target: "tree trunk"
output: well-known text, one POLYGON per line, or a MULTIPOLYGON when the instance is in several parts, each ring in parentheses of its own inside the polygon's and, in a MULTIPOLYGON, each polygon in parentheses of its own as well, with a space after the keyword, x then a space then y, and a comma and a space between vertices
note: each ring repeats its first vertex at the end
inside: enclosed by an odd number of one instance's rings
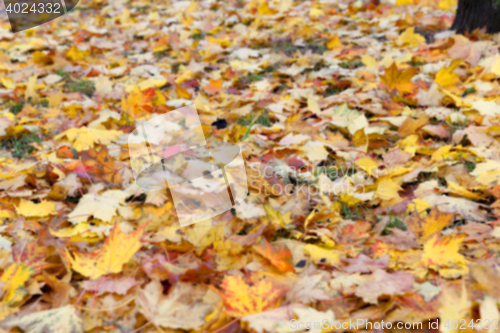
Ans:
POLYGON ((479 29, 486 28, 486 33, 495 33, 500 32, 500 0, 459 0, 456 16, 451 29, 457 31, 457 33, 463 34, 466 32, 472 32, 479 27, 479 29))

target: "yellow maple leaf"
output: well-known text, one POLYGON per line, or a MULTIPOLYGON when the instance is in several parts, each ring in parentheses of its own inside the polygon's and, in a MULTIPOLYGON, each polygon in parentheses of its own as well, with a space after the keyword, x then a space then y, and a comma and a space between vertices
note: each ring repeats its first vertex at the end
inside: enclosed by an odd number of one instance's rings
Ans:
POLYGON ((420 199, 414 199, 408 204, 406 213, 408 214, 412 213, 410 214, 418 213, 419 216, 423 218, 427 215, 427 214, 426 210, 432 208, 432 205, 425 201, 420 199))
POLYGON ((336 34, 335 34, 326 45, 329 50, 330 48, 330 50, 343 47, 343 45, 340 40, 338 35, 336 34))
POLYGON ((267 216, 269 219, 270 223, 278 229, 286 227, 286 226, 292 222, 291 216, 291 212, 289 211, 284 214, 276 210, 270 205, 264 205, 264 209, 266 212, 267 216))
POLYGON ((425 268, 429 268, 435 270, 439 270, 442 276, 446 278, 456 278, 468 272, 467 261, 464 256, 459 253, 460 246, 466 237, 465 235, 450 235, 441 237, 437 232, 424 245, 423 254, 420 264, 425 268))
POLYGON ((221 286, 223 291, 218 291, 226 305, 226 313, 231 316, 236 317, 241 317, 266 311, 274 308, 278 306, 278 299, 282 294, 284 290, 274 286, 270 280, 260 280, 251 287, 246 284, 241 276, 225 276, 221 286))
POLYGON ((415 86, 411 80, 418 70, 417 68, 410 68, 400 71, 394 62, 390 67, 385 69, 385 75, 381 77, 381 81, 385 83, 391 92, 393 89, 397 89, 399 93, 410 93, 414 91, 415 86))
POLYGON ((374 160, 369 157, 363 157, 358 159, 353 163, 369 175, 372 176, 376 176, 377 174, 378 169, 378 165, 374 160))
POLYGON ((415 134, 412 134, 402 140, 398 142, 397 146, 404 150, 405 152, 410 153, 413 157, 419 147, 419 136, 415 134))
POLYGON ((72 269, 91 279, 96 279, 106 274, 113 273, 118 273, 122 271, 122 266, 128 262, 136 252, 140 249, 141 245, 140 239, 146 225, 139 226, 137 230, 128 234, 121 232, 120 224, 116 224, 107 238, 103 246, 99 249, 91 253, 77 252, 73 252, 74 259, 68 252, 67 254, 71 262, 72 269))
POLYGON ((454 72, 457 67, 461 64, 462 60, 460 59, 455 59, 457 60, 453 60, 451 64, 447 67, 442 67, 437 73, 434 81, 442 87, 447 87, 452 86, 460 82, 460 80, 459 75, 454 72))
POLYGON ((309 244, 304 247, 304 251, 308 254, 313 262, 317 264, 326 264, 334 266, 340 264, 340 256, 338 250, 324 248, 313 244, 309 244))
POLYGON ((446 145, 442 147, 441 147, 434 152, 431 157, 431 160, 437 162, 442 162, 446 161, 447 157, 449 157, 452 146, 450 145, 446 145))
POLYGON ((403 5, 410 5, 414 4, 414 0, 396 0, 396 5, 400 6, 403 5))
POLYGON ((24 285, 28 280, 34 272, 33 268, 26 266, 22 263, 13 263, 6 268, 4 272, 0 278, 0 282, 4 283, 3 290, 5 294, 3 301, 8 305, 12 305, 22 300, 27 293, 28 293, 24 285))
POLYGON ((262 0, 259 3, 258 8, 257 8, 259 16, 268 15, 273 15, 277 13, 277 11, 268 7, 268 1, 262 0))
POLYGON ((35 51, 33 54, 33 62, 39 65, 43 65, 42 66, 53 64, 53 61, 52 56, 39 51, 35 51))
POLYGON ((73 61, 76 61, 85 59, 89 57, 90 53, 89 51, 82 51, 75 46, 71 46, 69 50, 67 51, 65 55, 66 57, 67 58, 73 61))
POLYGON ((123 131, 98 129, 85 127, 81 127, 79 128, 71 128, 56 136, 55 139, 58 140, 65 136, 73 143, 73 147, 78 151, 81 151, 93 148, 94 144, 98 143, 102 145, 106 145, 110 144, 113 140, 117 140, 119 136, 123 134, 123 131))
POLYGON ((377 190, 376 191, 376 195, 380 198, 384 200, 400 199, 398 192, 401 188, 399 184, 393 180, 386 178, 384 178, 378 182, 377 190))
POLYGON ((54 203, 46 201, 43 201, 37 204, 31 201, 22 200, 16 208, 16 212, 21 215, 25 217, 44 217, 58 213, 57 212, 54 203))
POLYGON ((438 8, 442 10, 453 10, 457 5, 457 0, 440 0, 438 4, 438 8))
POLYGON ((416 214, 412 215, 408 222, 408 226, 418 235, 420 243, 421 242, 427 241, 431 236, 440 231, 451 224, 454 216, 454 213, 450 213, 440 212, 437 208, 433 208, 427 217, 423 218, 416 214))
POLYGON ((397 38, 396 43, 400 46, 406 45, 414 47, 426 44, 425 38, 421 35, 414 32, 414 27, 409 27, 397 38))
POLYGON ((139 90, 142 91, 152 88, 159 88, 165 85, 168 81, 163 76, 159 75, 154 77, 153 77, 141 82, 138 86, 139 90))

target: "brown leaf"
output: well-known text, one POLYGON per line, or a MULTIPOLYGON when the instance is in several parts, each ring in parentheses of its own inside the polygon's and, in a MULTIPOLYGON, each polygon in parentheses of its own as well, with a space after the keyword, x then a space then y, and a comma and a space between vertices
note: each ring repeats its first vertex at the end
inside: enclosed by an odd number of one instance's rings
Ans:
POLYGON ((389 257, 386 255, 380 258, 376 259, 372 259, 364 254, 360 254, 357 258, 352 259, 348 258, 343 260, 349 264, 349 266, 342 268, 348 273, 370 273, 378 269, 384 269, 388 267, 389 261, 389 257))
POLYGON ((382 270, 376 270, 367 280, 365 283, 358 287, 355 293, 357 296, 362 298, 365 303, 378 304, 378 297, 384 295, 389 295, 389 296, 402 294, 413 289, 413 275, 405 272, 398 272, 390 274, 382 270))

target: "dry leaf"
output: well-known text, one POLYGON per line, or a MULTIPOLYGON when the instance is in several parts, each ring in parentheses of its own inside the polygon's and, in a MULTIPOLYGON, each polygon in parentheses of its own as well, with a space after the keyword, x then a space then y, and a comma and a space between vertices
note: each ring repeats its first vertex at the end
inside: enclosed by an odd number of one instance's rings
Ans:
POLYGON ((78 315, 76 309, 70 305, 67 306, 55 309, 37 312, 7 319, 0 324, 3 327, 9 329, 18 326, 26 332, 35 333, 55 332, 54 333, 84 333, 82 321, 78 315))
POLYGON ((399 272, 390 274, 382 270, 376 270, 365 282, 356 289, 356 296, 361 297, 365 303, 378 304, 378 297, 382 295, 399 295, 411 290, 413 287, 413 277, 411 274, 404 272, 399 272))
POLYGON ((231 316, 236 317, 241 317, 263 312, 274 308, 277 306, 279 297, 283 294, 284 290, 274 285, 270 280, 266 279, 258 281, 252 286, 247 285, 241 276, 225 276, 221 286, 222 290, 219 294, 220 294, 226 306, 226 313, 231 316))
POLYGON ((152 281, 139 291, 138 302, 142 312, 148 320, 152 321, 156 325, 169 328, 186 330, 191 329, 199 329, 206 324, 205 318, 213 309, 219 300, 219 297, 215 293, 203 286, 180 282, 176 284, 173 290, 166 296, 163 295, 163 287, 158 281, 152 281))
POLYGON ((96 279, 106 274, 113 273, 118 273, 122 271, 123 265, 129 262, 136 252, 140 249, 141 245, 140 239, 144 231, 145 225, 140 226, 137 231, 126 234, 121 231, 120 224, 116 224, 102 247, 95 251, 90 253, 78 252, 73 252, 72 255, 68 253, 71 263, 72 269, 89 278, 96 279))

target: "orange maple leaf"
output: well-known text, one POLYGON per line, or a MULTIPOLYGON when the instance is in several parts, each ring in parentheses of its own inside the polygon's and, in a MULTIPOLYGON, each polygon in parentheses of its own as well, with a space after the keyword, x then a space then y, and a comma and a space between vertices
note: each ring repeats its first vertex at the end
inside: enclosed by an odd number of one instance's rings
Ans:
POLYGON ((252 286, 251 287, 246 284, 241 276, 225 276, 221 286, 224 292, 218 291, 218 292, 226 305, 226 313, 234 317, 241 317, 266 311, 274 308, 278 306, 279 297, 284 293, 284 289, 275 287, 270 280, 261 280, 252 286))
POLYGON ((293 271, 295 269, 291 263, 292 255, 289 249, 285 245, 281 245, 273 247, 271 244, 264 239, 259 245, 254 247, 254 250, 268 260, 279 270, 283 272, 293 271))
POLYGON ((203 88, 207 93, 211 95, 219 93, 222 89, 222 80, 210 80, 209 84, 205 85, 203 88))
POLYGON ((153 101, 154 96, 155 97, 155 88, 148 88, 147 90, 132 93, 122 99, 122 109, 128 114, 134 117, 139 117, 145 114, 153 111, 155 107, 153 101))
POLYGON ((403 70, 398 69, 394 62, 390 67, 385 69, 385 75, 381 77, 381 81, 385 83, 389 89, 391 91, 395 89, 401 94, 405 93, 409 93, 413 92, 415 88, 415 84, 411 80, 418 70, 417 68, 410 68, 403 70))
POLYGON ((95 180, 106 181, 115 184, 120 184, 123 178, 118 172, 117 168, 116 168, 114 159, 110 157, 109 152, 106 146, 102 146, 100 150, 90 149, 85 151, 81 153, 83 163, 88 174, 92 176, 95 180))

